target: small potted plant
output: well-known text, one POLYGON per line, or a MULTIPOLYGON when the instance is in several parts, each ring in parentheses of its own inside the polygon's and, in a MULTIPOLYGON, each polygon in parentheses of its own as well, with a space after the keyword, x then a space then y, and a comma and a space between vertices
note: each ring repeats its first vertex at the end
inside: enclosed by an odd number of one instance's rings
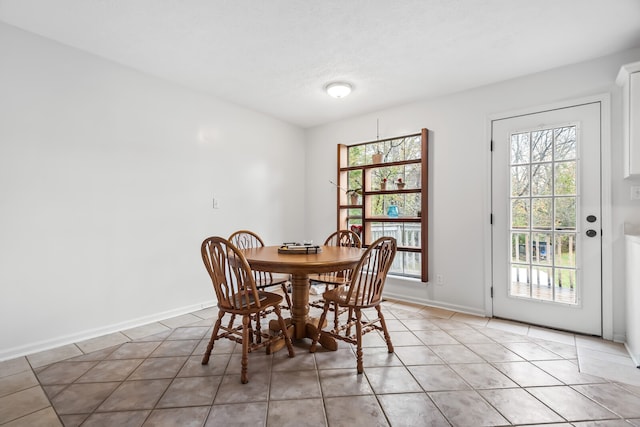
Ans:
POLYGON ((387 178, 383 178, 380 184, 380 190, 386 190, 387 178))
POLYGON ((383 154, 379 149, 377 152, 372 155, 372 163, 375 164, 381 163, 383 158, 383 154))
POLYGON ((398 180, 396 182, 397 189, 401 190, 404 189, 405 185, 406 185, 405 182, 403 182, 402 178, 398 178, 398 180))
POLYGON ((364 226, 355 224, 350 226, 350 230, 355 233, 359 236, 361 237, 363 228, 363 227, 364 226))
POLYGON ((362 188, 357 188, 355 189, 351 189, 346 191, 347 196, 350 198, 350 204, 355 205, 357 205, 359 196, 362 194, 362 188))

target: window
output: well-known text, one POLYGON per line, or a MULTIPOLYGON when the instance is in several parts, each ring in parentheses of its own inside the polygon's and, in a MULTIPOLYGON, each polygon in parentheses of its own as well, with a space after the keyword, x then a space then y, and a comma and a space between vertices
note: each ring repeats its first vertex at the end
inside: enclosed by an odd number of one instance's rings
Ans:
POLYGON ((428 281, 427 231, 427 193, 428 183, 427 152, 428 130, 423 128, 421 133, 381 140, 350 145, 338 144, 338 181, 340 189, 337 203, 338 229, 350 229, 359 233, 365 247, 383 235, 395 237, 398 243, 398 252, 390 273, 397 275, 420 278, 424 282, 428 281))
POLYGON ((575 125, 513 134, 511 138, 511 159, 510 163, 511 177, 511 280, 510 295, 569 304, 577 305, 576 285, 577 197, 577 127, 575 125))

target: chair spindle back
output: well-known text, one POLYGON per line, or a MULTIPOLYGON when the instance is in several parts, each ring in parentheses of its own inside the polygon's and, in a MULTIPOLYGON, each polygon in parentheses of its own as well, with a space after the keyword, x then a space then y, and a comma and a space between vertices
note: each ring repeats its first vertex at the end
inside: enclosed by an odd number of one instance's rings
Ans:
POLYGON ((387 274, 391 266, 397 251, 397 243, 395 238, 391 237, 381 237, 370 245, 363 255, 360 261, 354 269, 351 278, 351 283, 348 290, 346 301, 351 305, 362 306, 364 307, 374 305, 380 302, 387 274))
POLYGON ((327 246, 334 246, 353 247, 362 248, 361 238, 354 232, 349 230, 340 230, 331 234, 326 240, 324 244, 327 246))
POLYGON ((229 237, 229 241, 239 249, 248 249, 261 247, 265 246, 263 240, 255 233, 251 231, 247 230, 240 230, 235 232, 229 237))
POLYGON ((244 256, 235 245, 221 237, 209 237, 202 242, 201 249, 202 259, 211 278, 218 302, 221 307, 232 310, 240 310, 251 305, 260 306, 260 301, 251 269, 244 256))
MULTIPOLYGON (((229 241, 240 250, 263 247, 265 246, 263 240, 254 232, 247 230, 240 230, 233 233, 229 238, 229 241)), ((253 270, 252 272, 254 279, 257 284, 268 283, 273 280, 273 274, 265 271, 253 270)))

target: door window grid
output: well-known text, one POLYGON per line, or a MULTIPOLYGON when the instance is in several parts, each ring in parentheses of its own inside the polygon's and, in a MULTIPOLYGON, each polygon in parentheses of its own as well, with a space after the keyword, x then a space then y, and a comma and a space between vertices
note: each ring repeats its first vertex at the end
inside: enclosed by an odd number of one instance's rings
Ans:
POLYGON ((511 134, 510 188, 511 250, 510 274, 511 278, 510 296, 577 305, 576 244, 576 229, 577 125, 511 134))

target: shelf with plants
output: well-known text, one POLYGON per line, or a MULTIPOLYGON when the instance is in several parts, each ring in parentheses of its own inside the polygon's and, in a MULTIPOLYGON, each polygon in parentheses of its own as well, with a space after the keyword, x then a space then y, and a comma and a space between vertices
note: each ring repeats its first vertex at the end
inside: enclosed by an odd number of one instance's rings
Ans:
MULTIPOLYGON (((422 217, 418 217, 400 216, 396 217, 382 216, 366 216, 367 221, 382 222, 414 222, 418 223, 422 221, 422 217)), ((360 215, 356 218, 362 218, 360 215)), ((352 217, 355 218, 357 217, 352 217)))
POLYGON ((396 257, 402 268, 400 273, 394 272, 394 266, 390 273, 418 277, 423 281, 428 281, 428 233, 427 224, 428 154, 427 147, 428 131, 423 128, 422 133, 351 145, 338 144, 337 163, 338 186, 337 205, 337 229, 351 229, 359 232, 365 247, 381 235, 393 235, 398 241, 398 253, 396 257), (352 201, 349 197, 354 194, 357 194, 352 201))
POLYGON ((417 193, 421 193, 422 190, 419 188, 415 188, 417 189, 395 190, 377 190, 367 191, 363 194, 368 195, 374 195, 395 194, 404 194, 417 193))

